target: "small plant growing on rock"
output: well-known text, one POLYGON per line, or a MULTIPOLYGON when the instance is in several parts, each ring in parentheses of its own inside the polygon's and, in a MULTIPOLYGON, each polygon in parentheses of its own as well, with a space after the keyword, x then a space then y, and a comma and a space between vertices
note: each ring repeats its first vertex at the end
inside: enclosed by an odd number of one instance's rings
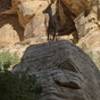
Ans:
POLYGON ((9 69, 11 65, 15 65, 16 64, 20 61, 18 56, 16 54, 12 54, 8 52, 1 52, 0 55, 0 70, 4 71, 2 70, 8 70, 8 67, 9 69))
POLYGON ((18 75, 15 75, 10 72, 6 71, 2 72, 0 72, 0 100, 38 100, 40 96, 41 91, 41 87, 36 80, 36 79, 30 76, 22 75, 23 76, 19 78, 18 75))

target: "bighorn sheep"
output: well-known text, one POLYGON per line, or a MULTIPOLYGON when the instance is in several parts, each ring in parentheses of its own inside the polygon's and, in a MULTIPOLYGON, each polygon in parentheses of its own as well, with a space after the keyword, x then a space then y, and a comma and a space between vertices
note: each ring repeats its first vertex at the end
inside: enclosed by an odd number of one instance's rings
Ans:
POLYGON ((51 2, 49 5, 43 12, 45 15, 45 24, 47 32, 47 39, 50 40, 54 40, 55 39, 57 34, 59 33, 57 33, 58 31, 59 25, 56 14, 57 9, 56 6, 56 2, 57 0, 55 2, 51 2), (52 38, 52 36, 53 36, 53 37, 52 38))
MULTIPOLYGON (((65 27, 68 25, 64 25, 64 27, 62 26, 61 28, 59 20, 58 18, 59 18, 57 14, 57 4, 56 6, 57 1, 55 2, 54 2, 50 4, 49 5, 43 13, 45 13, 45 24, 47 31, 47 39, 50 40, 55 40, 56 39, 57 41, 57 37, 60 36, 64 35, 68 35, 72 34, 76 41, 78 41, 78 34, 75 32, 73 31, 76 31, 75 25, 74 27, 69 26, 71 27, 65 27)), ((74 25, 74 23, 72 19, 70 18, 72 24, 74 25)), ((69 13, 71 13, 70 10, 69 13)), ((59 3, 59 0, 58 1, 59 3)))

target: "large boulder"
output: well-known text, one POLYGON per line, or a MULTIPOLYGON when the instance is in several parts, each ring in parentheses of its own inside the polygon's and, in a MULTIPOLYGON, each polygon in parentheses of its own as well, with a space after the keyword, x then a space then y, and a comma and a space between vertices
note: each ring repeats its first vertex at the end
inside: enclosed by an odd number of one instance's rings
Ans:
POLYGON ((24 32, 25 39, 27 36, 28 38, 33 36, 37 36, 38 34, 38 36, 46 33, 46 31, 44 23, 45 23, 44 19, 45 17, 43 13, 42 12, 47 8, 48 4, 48 3, 47 1, 33 0, 34 1, 30 0, 26 1, 28 0, 24 1, 17 5, 17 6, 19 10, 17 10, 17 13, 19 17, 19 21, 22 27, 24 27, 25 31, 24 32))
MULTIPOLYGON (((48 2, 47 1, 33 0, 28 0, 24 1, 20 1, 22 2, 18 4, 17 7, 18 8, 17 12, 19 17, 19 21, 24 28, 26 25, 32 18, 33 17, 38 13, 42 13, 43 10, 46 9, 47 5, 48 7, 48 2)), ((38 19, 37 20, 38 22, 38 19)))
POLYGON ((26 24, 24 34, 25 38, 33 37, 37 36, 38 37, 45 36, 47 32, 46 33, 45 21, 45 17, 43 13, 42 12, 37 14, 31 19, 31 21, 30 22, 26 24))
MULTIPOLYGON (((21 17, 21 20, 19 21, 26 20, 26 21, 29 20, 27 17, 31 17, 33 15, 38 11, 39 12, 43 11, 48 5, 49 4, 52 2, 58 1, 56 0, 44 0, 46 1, 42 0, 44 1, 40 0, 14 0, 10 1, 12 2, 12 9, 16 10, 18 14, 19 15, 21 15, 18 17, 21 17), (22 18, 23 16, 25 18, 22 18)), ((56 3, 58 3, 57 5, 54 5, 60 7, 58 6, 59 4, 59 3, 64 2, 62 3, 64 4, 66 8, 64 9, 69 9, 70 12, 77 16, 78 15, 83 11, 87 8, 85 7, 88 7, 88 2, 91 0, 80 0, 82 1, 76 0, 60 0, 56 3)), ((26 22, 23 22, 22 26, 26 25, 24 23, 26 22)), ((70 17, 70 14, 69 15, 70 17)))
MULTIPOLYGON (((13 26, 9 24, 6 24, 0 28, 0 46, 5 43, 6 44, 6 43, 9 44, 13 45, 14 44, 20 41, 19 37, 16 31, 14 30, 13 26)), ((8 45, 6 45, 6 46, 7 46, 8 45)))
POLYGON ((100 70, 100 21, 98 20, 97 13, 98 15, 96 8, 96 6, 94 6, 91 11, 89 15, 86 17, 84 17, 83 13, 81 14, 75 19, 76 27, 77 28, 80 39, 78 45, 80 48, 81 48, 91 57, 98 67, 100 70))
MULTIPOLYGON (((9 6, 10 9, 0 12, 0 16, 3 16, 5 14, 7 15, 12 14, 16 14, 18 15, 18 19, 20 24, 24 29, 25 30, 24 32, 25 36, 24 34, 25 37, 30 37, 30 33, 32 36, 37 35, 39 34, 40 36, 42 32, 43 35, 44 33, 45 35, 46 31, 44 24, 44 16, 42 12, 46 9, 49 4, 49 0, 12 0, 10 1, 11 5, 11 9, 9 6)), ((3 0, 6 5, 7 5, 6 1, 3 0)), ((1 1, 1 5, 3 4, 1 1)))
MULTIPOLYGON (((68 33, 70 28, 70 31, 71 29, 70 33, 74 31, 76 31, 74 21, 73 23, 73 19, 77 16, 88 7, 88 0, 80 0, 82 1, 78 0, 11 0, 12 7, 11 8, 11 9, 5 12, 2 13, 9 14, 16 13, 18 16, 19 21, 20 25, 24 28, 25 32, 24 30, 24 36, 27 37, 39 35, 47 33, 46 30, 46 28, 44 24, 46 22, 44 21, 45 17, 43 13, 42 13, 48 6, 52 1, 53 3, 57 1, 57 4, 54 4, 54 6, 57 6, 56 16, 59 16, 59 25, 62 29, 63 28, 64 33, 68 33)), ((53 13, 55 12, 53 8, 52 9, 53 13)), ((49 21, 48 22, 49 24, 49 21)))
POLYGON ((84 13, 82 13, 77 17, 76 17, 74 21, 78 32, 80 38, 84 37, 86 34, 90 34, 94 32, 99 30, 99 26, 100 22, 98 19, 97 14, 98 16, 97 7, 95 6, 93 6, 90 12, 91 13, 87 15, 89 16, 84 16, 84 13))
POLYGON ((99 72, 97 68, 93 62, 91 60, 82 50, 68 42, 64 41, 56 41, 58 42, 53 42, 42 44, 34 45, 27 48, 21 61, 18 65, 16 65, 12 71, 14 73, 19 75, 20 78, 22 73, 23 75, 23 73, 27 75, 35 76, 37 79, 42 88, 42 92, 40 95, 40 100, 99 100, 100 98, 100 93, 99 76, 99 72))
POLYGON ((80 40, 78 44, 78 46, 84 50, 92 59, 96 64, 100 70, 100 29, 99 31, 91 33, 92 34, 88 34, 81 39, 80 40))

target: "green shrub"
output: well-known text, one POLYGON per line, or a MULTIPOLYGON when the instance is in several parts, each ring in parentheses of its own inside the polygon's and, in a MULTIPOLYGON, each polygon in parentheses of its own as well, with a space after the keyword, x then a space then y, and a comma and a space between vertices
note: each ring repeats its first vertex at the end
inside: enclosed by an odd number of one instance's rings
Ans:
POLYGON ((31 77, 29 77, 24 75, 20 78, 19 79, 17 75, 10 74, 12 73, 5 71, 7 72, 1 72, 0 75, 0 100, 38 100, 39 96, 41 92, 41 88, 37 81, 36 82, 36 78, 34 77, 29 76, 31 77))
POLYGON ((8 52, 1 52, 0 55, 0 70, 7 70, 10 66, 18 63, 19 62, 19 58, 16 54, 12 54, 8 52))
POLYGON ((3 52, 1 53, 0 54, 0 69, 1 67, 0 76, 0 100, 38 100, 40 96, 40 94, 42 90, 40 84, 37 82, 36 77, 30 76, 24 75, 26 74, 21 74, 21 76, 13 74, 7 70, 10 66, 10 65, 18 63, 19 61, 18 57, 15 55, 14 54, 12 55, 8 52, 3 52))

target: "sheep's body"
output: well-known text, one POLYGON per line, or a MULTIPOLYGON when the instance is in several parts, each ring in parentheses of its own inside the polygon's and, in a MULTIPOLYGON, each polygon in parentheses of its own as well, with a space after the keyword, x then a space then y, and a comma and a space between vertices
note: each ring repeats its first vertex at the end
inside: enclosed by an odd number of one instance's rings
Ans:
MULTIPOLYGON (((60 25, 58 17, 57 12, 56 4, 57 2, 54 3, 54 2, 50 4, 44 12, 45 14, 45 26, 47 30, 47 40, 57 40, 58 36, 67 35, 68 35, 72 34, 76 42, 77 40, 78 42, 78 34, 74 31, 76 31, 76 28, 75 27, 71 27, 70 25, 70 27, 66 27, 67 25, 62 26, 60 25)), ((73 20, 71 18, 71 20, 73 23, 71 24, 74 24, 73 20)))
POLYGON ((56 13, 57 13, 56 10, 57 12, 56 4, 57 0, 54 2, 49 4, 49 5, 45 11, 43 12, 45 15, 45 25, 47 30, 47 34, 48 40, 54 40, 55 39, 58 32, 59 26, 59 25, 56 13), (52 36, 53 36, 53 37, 52 38, 52 36))

